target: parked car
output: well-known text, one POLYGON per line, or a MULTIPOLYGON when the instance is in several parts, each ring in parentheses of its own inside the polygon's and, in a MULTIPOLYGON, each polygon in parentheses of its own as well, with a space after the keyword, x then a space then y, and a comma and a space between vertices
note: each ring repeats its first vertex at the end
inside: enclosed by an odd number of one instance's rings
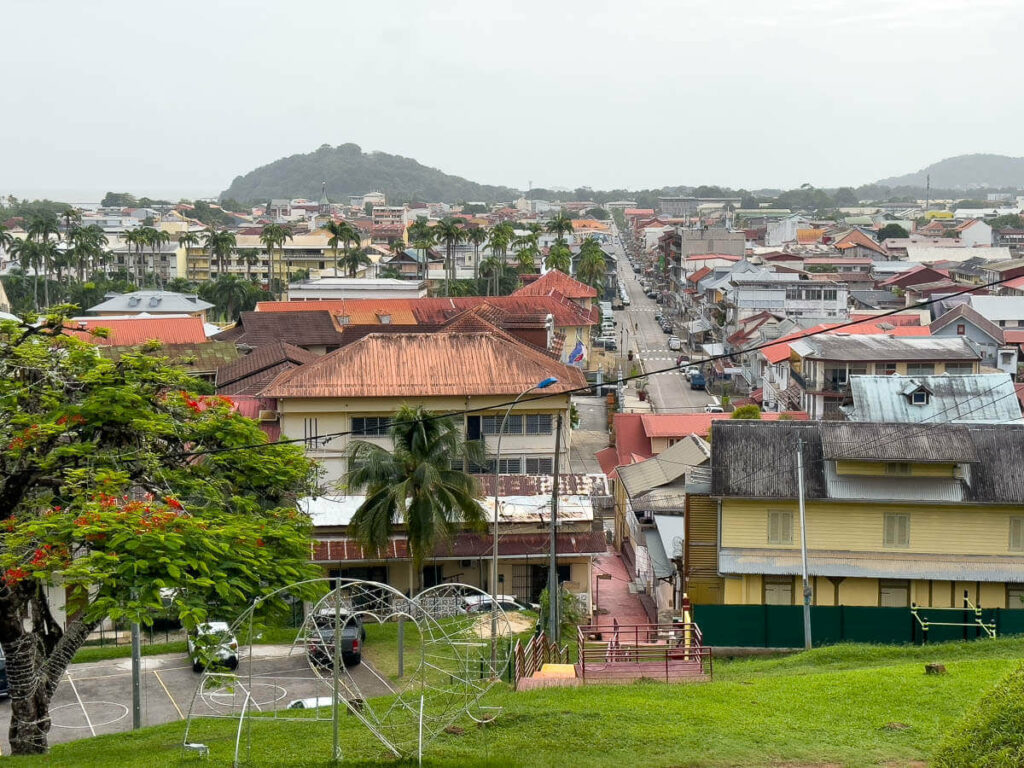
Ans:
POLYGON ((595 339, 594 345, 600 348, 611 351, 617 350, 617 342, 614 335, 602 335, 595 339))
POLYGON ((679 337, 673 335, 668 338, 668 346, 670 350, 675 351, 679 351, 681 348, 681 341, 679 337))
POLYGON ((706 381, 704 375, 698 372, 693 374, 690 378, 690 382, 691 390, 701 390, 706 388, 706 381))
MULTIPOLYGON (((491 595, 474 594, 463 597, 463 609, 466 613, 483 612, 490 612, 492 599, 491 595)), ((503 595, 497 595, 498 607, 507 612, 514 612, 526 610, 539 610, 540 606, 536 604, 525 605, 517 600, 515 596, 503 595)))
POLYGON ((667 322, 662 324, 662 331, 666 334, 673 334, 674 329, 671 323, 667 322))
POLYGON ((714 404, 709 404, 704 407, 704 413, 709 414, 725 413, 724 409, 722 406, 714 404))
MULTIPOLYGON (((313 630, 307 642, 307 651, 311 662, 317 666, 331 668, 335 651, 334 643, 336 618, 333 610, 325 609, 313 617, 313 630)), ((358 615, 342 611, 337 619, 341 626, 341 643, 340 654, 343 665, 347 667, 355 666, 361 663, 361 650, 366 637, 366 631, 358 615)))
POLYGON ((208 662, 212 661, 215 667, 225 667, 231 671, 238 667, 238 643, 227 622, 221 621, 211 621, 199 625, 195 631, 189 633, 187 639, 187 650, 194 672, 202 672, 207 666, 208 662))
POLYGON ((682 355, 677 358, 676 363, 677 367, 684 370, 689 364, 689 359, 684 355, 682 355))
POLYGON ((691 380, 693 376, 700 373, 700 369, 695 366, 688 366, 684 372, 684 376, 688 382, 691 380))

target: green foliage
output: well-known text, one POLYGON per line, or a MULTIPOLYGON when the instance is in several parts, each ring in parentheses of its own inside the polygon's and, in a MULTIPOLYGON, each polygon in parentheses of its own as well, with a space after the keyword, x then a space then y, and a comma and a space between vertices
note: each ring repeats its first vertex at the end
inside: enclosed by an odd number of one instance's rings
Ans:
POLYGON ((596 207, 589 209, 585 212, 588 217, 591 218, 602 221, 608 220, 611 217, 607 210, 601 207, 596 207))
POLYGON ((611 214, 616 226, 620 232, 624 231, 626 228, 626 222, 624 212, 622 208, 616 207, 611 210, 611 214))
POLYGON ((738 407, 731 413, 730 418, 734 419, 757 420, 761 420, 761 409, 756 405, 751 404, 738 407))
POLYGON ((957 724, 939 746, 932 763, 936 768, 1017 768, 1024 764, 1024 667, 1020 667, 1001 680, 964 719, 957 724))
POLYGON ((461 203, 462 213, 473 215, 477 214, 486 213, 488 212, 489 208, 486 204, 480 203, 461 203))
MULTIPOLYGON (((559 607, 558 617, 559 623, 559 636, 562 644, 570 644, 575 639, 578 626, 588 621, 589 617, 576 596, 566 589, 563 583, 559 585, 559 607)), ((540 621, 546 632, 550 633, 550 590, 546 586, 541 592, 539 597, 540 611, 540 621)))
POLYGON ((970 209, 994 209, 998 207, 1000 203, 990 202, 985 200, 975 199, 963 199, 955 202, 951 207, 952 210, 963 208, 970 209))
POLYGON ((1020 216, 1016 214, 1006 214, 1008 215, 998 216, 986 221, 994 230, 1006 228, 1012 228, 1017 229, 1024 228, 1024 219, 1020 216))
MULTIPOLYGON (((0 526, 0 569, 6 589, 0 590, 0 614, 16 620, 0 622, 0 637, 12 680, 29 687, 42 673, 58 679, 93 627, 105 617, 148 624, 165 609, 161 590, 173 588, 172 611, 189 627, 204 619, 212 608, 228 616, 254 598, 313 573, 308 558, 311 523, 295 509, 295 499, 315 489, 315 477, 299 446, 269 444, 256 423, 235 414, 229 399, 196 395, 196 382, 155 353, 125 353, 116 362, 99 357, 94 346, 62 334, 67 307, 58 307, 39 324, 0 322, 0 526), (58 577, 69 592, 67 625, 21 619, 50 615, 42 586, 58 577)), ((46 739, 38 724, 53 690, 48 688, 28 697, 22 688, 12 709, 12 747, 27 752, 46 739)))
POLYGON ((483 497, 477 478, 465 471, 451 467, 461 459, 469 465, 480 465, 484 462, 483 443, 464 440, 453 419, 432 413, 421 408, 404 405, 394 414, 389 432, 395 447, 390 452, 376 444, 359 440, 350 444, 349 459, 354 468, 347 473, 345 484, 348 489, 365 488, 365 500, 353 515, 349 529, 364 546, 379 550, 387 544, 395 525, 404 524, 416 569, 431 552, 439 539, 450 540, 464 523, 472 527, 482 524, 485 515, 476 500, 483 497))
POLYGON ((214 314, 221 319, 230 322, 238 320, 241 312, 252 311, 259 301, 269 300, 273 297, 256 282, 234 274, 220 274, 215 280, 203 282, 198 289, 199 296, 204 300, 214 304, 214 314))
POLYGON ((909 233, 901 226, 892 222, 879 229, 876 235, 876 239, 881 242, 882 241, 889 238, 905 238, 909 236, 909 233))
POLYGON ((102 199, 100 204, 104 207, 124 208, 129 207, 138 207, 138 201, 136 197, 126 192, 121 193, 111 192, 107 192, 102 199))
POLYGON ((315 199, 320 196, 322 180, 327 179, 327 192, 330 197, 338 199, 376 189, 383 191, 389 201, 397 203, 418 200, 443 201, 476 200, 495 202, 513 200, 517 195, 516 191, 506 187, 482 185, 425 166, 412 159, 380 152, 363 153, 359 146, 349 143, 333 147, 325 144, 313 152, 281 158, 235 179, 222 196, 248 200, 303 196, 315 199))
POLYGON ((577 279, 597 290, 600 296, 603 292, 607 271, 607 265, 604 252, 593 237, 586 237, 581 245, 576 275, 577 279))
POLYGON ((546 269, 557 269, 567 274, 571 273, 572 258, 572 254, 568 246, 557 242, 550 247, 544 262, 546 269))

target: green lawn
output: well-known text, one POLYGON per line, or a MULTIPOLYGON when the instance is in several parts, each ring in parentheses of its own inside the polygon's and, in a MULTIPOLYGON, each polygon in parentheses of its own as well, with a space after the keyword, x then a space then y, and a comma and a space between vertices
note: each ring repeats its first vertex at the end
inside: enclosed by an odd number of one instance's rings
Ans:
MULTIPOLYGON (((919 647, 838 646, 785 657, 718 661, 712 684, 670 685, 646 682, 621 686, 595 686, 516 693, 504 686, 488 695, 488 702, 505 708, 497 723, 483 729, 465 721, 460 734, 446 734, 429 747, 424 763, 435 766, 687 766, 841 765, 846 766, 904 765, 913 760, 927 760, 942 736, 1000 677, 1017 666, 1024 653, 1024 638, 919 647), (945 663, 949 674, 926 677, 922 665, 930 660, 945 663)), ((203 721, 193 736, 211 747, 211 760, 202 763, 177 751, 183 728, 181 723, 150 729, 131 736, 102 737, 54 747, 51 756, 13 760, 12 765, 56 767, 230 765, 233 740, 230 721, 203 721)), ((328 766, 331 724, 255 722, 252 728, 253 767, 328 766)), ((368 764, 389 763, 383 750, 352 716, 340 722, 346 755, 368 764)))

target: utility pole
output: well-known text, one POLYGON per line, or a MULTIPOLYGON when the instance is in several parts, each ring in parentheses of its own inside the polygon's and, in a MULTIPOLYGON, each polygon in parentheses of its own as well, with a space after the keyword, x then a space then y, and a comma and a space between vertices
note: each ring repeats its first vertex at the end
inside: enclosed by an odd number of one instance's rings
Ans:
POLYGON ((925 209, 924 213, 926 218, 930 205, 930 173, 926 177, 926 202, 925 209))
POLYGON ((808 568, 805 503, 805 495, 803 461, 803 441, 801 437, 798 441, 797 461, 801 542, 803 600, 804 650, 811 650, 812 644, 810 606, 812 593, 809 583, 808 568))
POLYGON ((556 644, 559 640, 559 589, 557 569, 557 526, 559 491, 560 453, 560 447, 563 419, 561 411, 556 417, 555 448, 553 467, 552 505, 550 524, 550 554, 548 587, 549 595, 549 629, 552 639, 556 644))
POLYGON ((139 730, 142 726, 141 715, 141 637, 140 624, 134 620, 131 624, 131 671, 132 693, 132 730, 139 730))

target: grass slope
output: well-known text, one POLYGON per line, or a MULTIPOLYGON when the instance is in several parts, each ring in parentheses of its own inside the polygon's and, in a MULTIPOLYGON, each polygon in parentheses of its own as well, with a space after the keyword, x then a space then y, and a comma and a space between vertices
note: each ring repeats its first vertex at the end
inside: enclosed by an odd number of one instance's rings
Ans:
MULTIPOLYGON (((497 723, 485 728, 462 722, 463 734, 445 734, 429 747, 425 764, 437 766, 622 766, 761 766, 773 764, 867 766, 929 759, 940 740, 967 709, 972 708, 997 681, 1018 665, 1024 640, 1015 639, 913 648, 844 645, 786 657, 717 662, 714 684, 675 686, 653 683, 514 693, 505 686, 491 694, 488 702, 505 708, 497 723), (940 661, 949 669, 945 676, 924 676, 923 662, 940 661)), ((95 738, 55 747, 49 756, 11 760, 16 768, 57 767, 192 765, 199 761, 178 751, 184 724, 177 723, 127 735, 95 738)), ((252 728, 252 763, 263 768, 329 765, 330 724, 256 722, 252 728)), ((354 718, 344 717, 341 724, 345 754, 357 764, 394 764, 354 718)), ((229 721, 203 721, 194 729, 193 738, 211 746, 210 766, 230 765, 234 734, 229 721)))

